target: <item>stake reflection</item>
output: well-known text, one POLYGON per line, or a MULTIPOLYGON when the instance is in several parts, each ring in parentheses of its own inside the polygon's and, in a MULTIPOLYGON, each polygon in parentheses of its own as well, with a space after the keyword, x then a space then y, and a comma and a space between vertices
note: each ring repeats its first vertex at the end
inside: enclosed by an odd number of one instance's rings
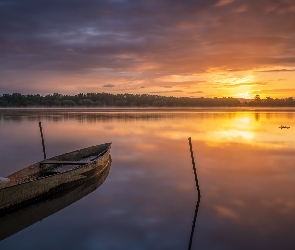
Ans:
POLYGON ((194 218, 193 220, 191 232, 190 237, 189 245, 188 250, 191 250, 193 237, 194 235, 195 228, 197 216, 198 215, 198 211, 200 202, 200 198, 199 196, 195 209, 194 218))

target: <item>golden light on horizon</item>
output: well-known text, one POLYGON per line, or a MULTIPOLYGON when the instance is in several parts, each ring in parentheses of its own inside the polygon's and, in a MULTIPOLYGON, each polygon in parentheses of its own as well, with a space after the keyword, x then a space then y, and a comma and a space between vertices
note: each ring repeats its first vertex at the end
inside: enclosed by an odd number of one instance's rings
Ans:
POLYGON ((241 74, 233 74, 221 73, 215 76, 214 74, 211 79, 211 80, 217 83, 221 83, 225 85, 227 87, 232 87, 243 86, 243 84, 248 84, 254 82, 255 82, 256 77, 252 74, 243 73, 241 74))
POLYGON ((255 87, 257 87, 257 79, 256 75, 251 72, 246 71, 236 72, 219 71, 215 72, 211 72, 205 75, 208 82, 212 84, 213 88, 210 89, 208 98, 213 96, 210 96, 210 91, 212 94, 215 88, 216 90, 215 97, 227 97, 242 98, 249 99, 253 98, 252 92, 255 91, 255 87))
POLYGON ((238 98, 251 99, 252 98, 252 94, 251 96, 250 91, 247 91, 247 92, 237 94, 234 96, 238 98))

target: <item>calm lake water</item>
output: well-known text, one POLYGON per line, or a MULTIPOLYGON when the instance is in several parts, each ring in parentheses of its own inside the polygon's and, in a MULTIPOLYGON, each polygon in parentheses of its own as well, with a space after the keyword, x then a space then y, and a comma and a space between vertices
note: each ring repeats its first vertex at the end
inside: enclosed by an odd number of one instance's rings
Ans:
MULTIPOLYGON (((42 122, 45 139, 47 158, 78 149, 107 142, 113 142, 111 151, 112 163, 107 177, 102 185, 79 200, 50 216, 43 219, 0 242, 0 249, 87 249, 188 249, 195 209, 198 199, 187 137, 192 137, 193 148, 201 192, 201 198, 192 245, 193 249, 295 249, 295 110, 212 110, 187 110, 180 110, 53 110, 0 110, 0 176, 4 177, 24 167, 41 160, 43 155, 38 123, 42 122), (290 126, 290 129, 278 129, 280 125, 290 126)), ((12 219, 13 226, 19 222, 12 219)))

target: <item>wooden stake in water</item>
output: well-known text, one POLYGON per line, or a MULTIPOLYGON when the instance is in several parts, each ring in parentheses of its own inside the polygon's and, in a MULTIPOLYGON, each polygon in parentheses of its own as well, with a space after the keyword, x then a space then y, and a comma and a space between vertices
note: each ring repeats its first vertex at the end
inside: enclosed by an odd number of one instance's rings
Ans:
POLYGON ((198 181, 196 169, 195 164, 193 152, 192 148, 191 137, 188 138, 189 142, 191 155, 193 168, 194 172, 195 179, 196 185, 198 192, 198 198, 200 198, 201 197, 200 192, 199 184, 198 181))
POLYGON ((43 148, 44 160, 46 159, 45 145, 43 135, 41 122, 39 122, 39 126, 41 135, 42 143, 43 148))

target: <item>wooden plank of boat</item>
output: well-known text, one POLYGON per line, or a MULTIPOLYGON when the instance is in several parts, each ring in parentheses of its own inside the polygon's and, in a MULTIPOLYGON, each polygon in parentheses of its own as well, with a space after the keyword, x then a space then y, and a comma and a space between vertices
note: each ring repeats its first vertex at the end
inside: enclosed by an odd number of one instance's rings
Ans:
POLYGON ((70 186, 80 180, 96 175, 106 164, 106 162, 110 161, 110 155, 111 143, 106 143, 78 150, 61 155, 53 157, 43 161, 38 162, 29 166, 6 177, 9 181, 6 183, 0 183, 0 209, 6 209, 12 206, 34 199, 37 197, 53 192, 57 192, 70 186))
POLYGON ((72 165, 83 165, 91 163, 93 161, 60 161, 56 160, 58 161, 50 160, 45 160, 41 162, 40 161, 40 165, 47 164, 57 164, 72 165))

